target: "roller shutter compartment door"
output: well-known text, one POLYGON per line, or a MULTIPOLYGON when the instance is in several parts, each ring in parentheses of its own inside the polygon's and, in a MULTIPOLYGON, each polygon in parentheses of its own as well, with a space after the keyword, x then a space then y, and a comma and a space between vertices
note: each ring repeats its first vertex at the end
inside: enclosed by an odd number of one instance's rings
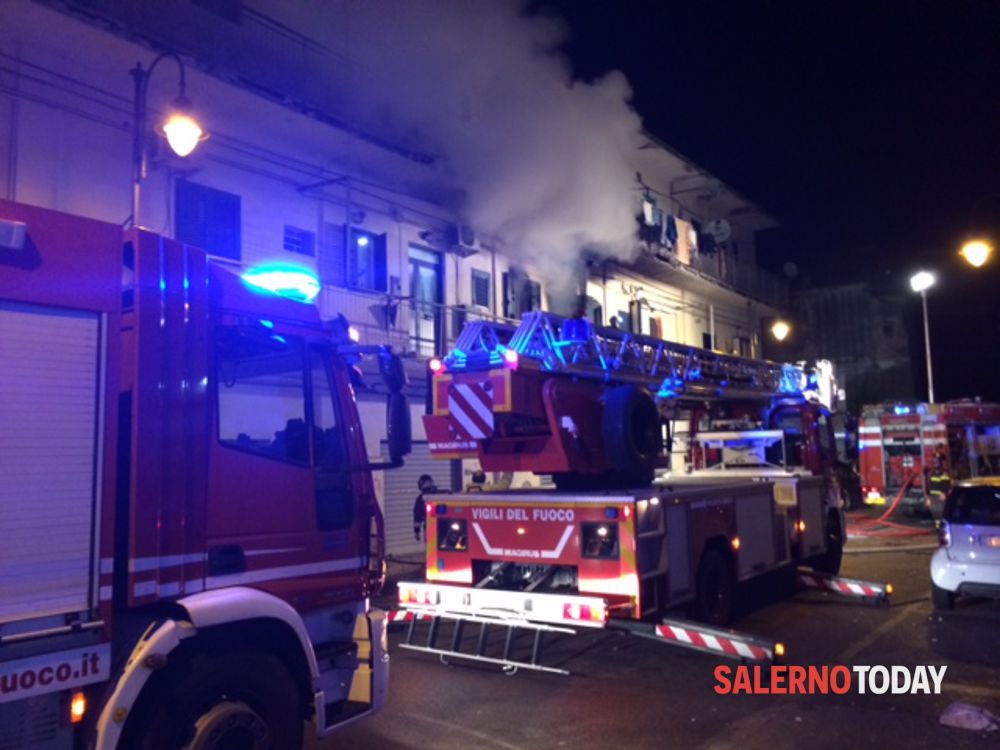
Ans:
POLYGON ((85 610, 92 604, 90 587, 96 536, 92 532, 96 516, 95 499, 98 489, 100 389, 100 320, 97 315, 0 301, 0 531, 0 623, 85 610))
MULTIPOLYGON (((430 474, 439 488, 446 490, 451 488, 452 462, 432 458, 427 442, 413 442, 411 455, 406 456, 404 466, 384 471, 384 487, 383 508, 386 530, 386 547, 389 555, 405 555, 410 556, 424 553, 424 543, 415 540, 413 532, 413 504, 419 492, 417 484, 419 477, 424 474, 430 474)), ((382 442, 382 455, 384 460, 388 460, 387 444, 382 442)))

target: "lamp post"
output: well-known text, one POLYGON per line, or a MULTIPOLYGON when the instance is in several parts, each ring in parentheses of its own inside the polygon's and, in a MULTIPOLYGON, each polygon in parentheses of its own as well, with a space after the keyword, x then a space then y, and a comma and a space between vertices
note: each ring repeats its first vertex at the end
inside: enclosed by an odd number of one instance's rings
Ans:
POLYGON ((926 291, 936 283, 936 278, 932 273, 925 271, 920 271, 910 278, 911 289, 921 295, 922 300, 926 363, 928 386, 928 404, 934 404, 934 396, 932 370, 931 353, 929 333, 928 313, 926 291))
POLYGON ((149 79, 159 63, 168 58, 176 62, 179 70, 179 94, 173 102, 161 129, 174 153, 182 157, 189 155, 206 136, 200 125, 191 115, 191 105, 185 94, 186 83, 184 63, 177 54, 168 52, 156 57, 146 70, 139 62, 130 72, 134 80, 133 149, 132 158, 132 226, 140 227, 141 188, 148 171, 146 140, 147 100, 149 79))

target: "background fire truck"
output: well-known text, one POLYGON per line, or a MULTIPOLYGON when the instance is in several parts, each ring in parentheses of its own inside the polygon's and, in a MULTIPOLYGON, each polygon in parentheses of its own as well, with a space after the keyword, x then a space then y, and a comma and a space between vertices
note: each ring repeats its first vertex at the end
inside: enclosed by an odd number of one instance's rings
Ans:
POLYGON ((288 268, 239 273, 192 247, 137 229, 123 234, 118 226, 0 201, 0 529, 0 746, 60 749, 90 740, 99 748, 164 748, 213 746, 300 747, 306 721, 317 736, 379 709, 386 697, 388 665, 383 614, 367 606, 383 582, 383 530, 352 390, 356 360, 365 353, 378 356, 387 389, 392 466, 409 450, 409 423, 400 361, 387 350, 365 349, 352 342, 345 320, 323 327, 288 268))
MULTIPOLYGON (((845 530, 836 443, 830 410, 815 397, 817 381, 798 367, 751 360, 591 325, 586 321, 533 311, 515 329, 484 322, 469 323, 450 356, 432 363, 432 412, 424 418, 433 453, 451 458, 474 456, 486 470, 554 473, 557 489, 510 492, 471 492, 431 497, 428 502, 427 584, 400 584, 400 602, 412 615, 458 619, 450 651, 408 640, 405 646, 455 656, 464 621, 483 626, 478 653, 456 655, 501 663, 506 668, 538 668, 536 654, 527 662, 510 659, 510 637, 501 657, 485 655, 485 627, 493 618, 541 633, 560 628, 658 620, 679 605, 689 605, 699 620, 722 626, 733 614, 740 582, 805 565, 826 576, 839 572, 845 530), (683 440, 686 469, 669 472, 671 446, 683 440)), ((655 632, 674 641, 736 644, 731 635, 679 628, 680 636, 660 625, 655 632)), ((743 640, 746 654, 734 644, 727 654, 771 658, 772 646, 743 640)))
POLYGON ((927 471, 933 469, 938 456, 942 457, 949 477, 953 480, 1000 473, 1000 405, 970 401, 957 401, 943 404, 923 404, 911 405, 893 404, 866 406, 860 424, 860 471, 866 504, 883 504, 901 490, 908 477, 914 478, 903 500, 910 506, 924 506, 924 487, 927 471))

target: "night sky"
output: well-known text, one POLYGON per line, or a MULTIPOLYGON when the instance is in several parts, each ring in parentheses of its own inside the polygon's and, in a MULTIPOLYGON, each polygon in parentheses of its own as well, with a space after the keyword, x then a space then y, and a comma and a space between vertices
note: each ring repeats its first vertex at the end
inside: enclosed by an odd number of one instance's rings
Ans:
MULTIPOLYGON (((998 234, 1000 213, 1000 2, 760 2, 746 3, 590 2, 542 0, 535 8, 564 18, 570 30, 566 48, 577 77, 587 80, 616 67, 626 74, 634 87, 634 105, 650 131, 772 213, 784 226, 759 238, 760 262, 779 272, 789 260, 800 269, 795 284, 863 280, 908 292, 908 277, 922 265, 939 272, 939 283, 929 296, 937 400, 977 395, 1000 401, 1000 306, 994 298, 1000 287, 1000 256, 978 272, 955 255, 970 232, 998 234)), ((919 307, 915 299, 911 310, 919 388, 923 386, 919 307)))

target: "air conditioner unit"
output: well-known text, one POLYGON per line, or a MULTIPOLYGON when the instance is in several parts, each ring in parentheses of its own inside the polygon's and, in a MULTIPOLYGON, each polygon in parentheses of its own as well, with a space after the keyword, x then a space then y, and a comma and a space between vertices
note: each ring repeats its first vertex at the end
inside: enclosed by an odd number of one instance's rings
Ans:
POLYGON ((18 251, 23 251, 27 234, 27 227, 25 223, 11 220, 0 220, 0 247, 18 251))
POLYGON ((470 226, 463 224, 455 224, 450 228, 449 235, 449 251, 461 257, 467 257, 476 253, 479 251, 479 241, 474 231, 470 226))

